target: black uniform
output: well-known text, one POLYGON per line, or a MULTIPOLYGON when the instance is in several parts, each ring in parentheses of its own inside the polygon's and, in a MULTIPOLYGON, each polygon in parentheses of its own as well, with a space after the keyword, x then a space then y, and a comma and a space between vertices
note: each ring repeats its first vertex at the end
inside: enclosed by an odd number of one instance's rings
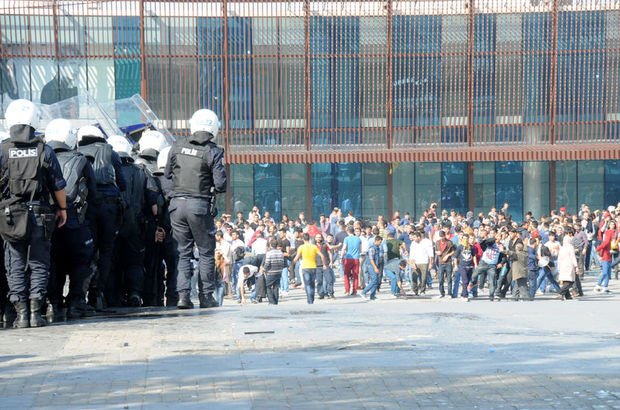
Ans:
POLYGON ((164 273, 163 262, 163 243, 159 243, 155 241, 156 230, 160 227, 159 218, 160 211, 164 204, 164 197, 158 179, 153 175, 157 170, 157 151, 151 150, 146 154, 142 154, 136 159, 136 163, 143 169, 147 179, 147 187, 154 200, 150 205, 157 205, 158 212, 155 216, 152 211, 145 212, 145 259, 144 304, 148 306, 163 306, 163 277, 164 273))
POLYGON ((123 157, 121 170, 128 187, 122 194, 124 206, 123 221, 117 238, 115 250, 115 266, 113 278, 116 282, 121 282, 121 277, 128 295, 128 303, 133 306, 139 306, 145 292, 145 276, 144 271, 145 249, 145 220, 147 215, 151 213, 150 208, 157 200, 152 191, 149 191, 148 177, 145 171, 141 166, 134 164, 132 157, 123 157))
POLYGON ((172 233, 171 222, 169 212, 170 199, 169 195, 172 189, 172 181, 168 179, 162 174, 158 173, 157 176, 164 198, 164 204, 160 210, 159 221, 159 225, 165 230, 165 237, 163 247, 163 258, 165 265, 165 272, 164 276, 165 284, 165 292, 166 306, 176 306, 178 301, 177 286, 177 267, 179 259, 178 244, 172 233))
POLYGON ((213 217, 210 213, 211 200, 214 193, 222 193, 226 191, 226 174, 223 162, 224 151, 213 142, 211 133, 198 132, 189 137, 177 140, 170 151, 165 173, 166 178, 172 179, 173 186, 169 211, 174 236, 178 243, 179 256, 177 289, 179 296, 179 307, 192 307, 189 300, 192 272, 192 257, 194 242, 198 249, 199 255, 199 269, 207 306, 218 306, 213 296, 217 280, 214 273, 215 227, 213 217))
MULTIPOLYGON (((0 153, 0 161, 2 172, 2 186, 3 200, 0 205, 3 212, 0 232, 5 240, 5 261, 10 301, 14 303, 20 317, 15 326, 29 327, 27 302, 30 298, 30 310, 33 314, 38 311, 45 300, 50 266, 50 239, 56 223, 52 198, 53 192, 63 190, 66 185, 61 169, 53 149, 36 137, 32 127, 17 125, 10 129, 10 138, 2 143, 0 153), (29 226, 29 234, 10 237, 12 230, 21 226, 29 226)), ((42 325, 39 315, 33 326, 42 325)))
POLYGON ((78 150, 88 158, 92 165, 97 185, 98 200, 89 207, 87 216, 89 220, 90 228, 94 240, 95 250, 98 254, 97 267, 90 282, 89 297, 89 303, 96 304, 101 309, 103 302, 101 295, 105 295, 106 302, 112 306, 119 304, 119 290, 110 278, 112 259, 115 239, 119 229, 122 215, 121 210, 120 191, 125 191, 126 184, 121 171, 121 160, 117 153, 113 151, 110 145, 99 139, 86 139, 80 143, 78 150))
MULTIPOLYGON (((48 297, 54 312, 64 304, 69 310, 68 317, 80 317, 91 313, 84 304, 90 276, 90 265, 94 251, 94 245, 88 224, 85 218, 88 204, 96 201, 97 192, 94 172, 90 163, 82 154, 70 149, 66 144, 52 140, 49 145, 54 149, 67 184, 67 223, 55 232, 52 241, 51 253, 52 257, 52 266, 48 289, 48 297), (63 291, 67 274, 70 278, 69 293, 63 302, 63 291)), ((48 313, 48 320, 53 318, 48 313)))

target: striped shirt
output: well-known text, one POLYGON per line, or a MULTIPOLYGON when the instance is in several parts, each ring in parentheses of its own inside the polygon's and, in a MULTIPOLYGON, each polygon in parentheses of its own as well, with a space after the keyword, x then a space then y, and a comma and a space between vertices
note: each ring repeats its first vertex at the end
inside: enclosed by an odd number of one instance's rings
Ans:
POLYGON ((268 251, 265 257, 264 264, 264 268, 267 274, 281 274, 284 268, 286 267, 283 254, 281 250, 277 249, 273 249, 268 251))

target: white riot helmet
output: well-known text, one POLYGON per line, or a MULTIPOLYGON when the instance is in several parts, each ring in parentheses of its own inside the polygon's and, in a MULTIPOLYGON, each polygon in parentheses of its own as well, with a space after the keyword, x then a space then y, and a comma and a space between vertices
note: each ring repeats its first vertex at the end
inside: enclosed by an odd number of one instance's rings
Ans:
POLYGON ((206 109, 200 109, 193 114, 190 120, 190 130, 191 134, 202 131, 210 133, 213 137, 213 138, 217 137, 219 130, 219 120, 217 116, 213 111, 206 109))
POLYGON ((101 139, 105 141, 104 133, 97 127, 92 125, 82 126, 78 131, 77 138, 78 142, 82 142, 83 138, 96 138, 101 139))
POLYGON ((107 142, 111 145, 114 151, 118 153, 122 157, 131 157, 131 155, 133 148, 132 144, 123 136, 117 135, 113 135, 108 138, 107 142))
POLYGON ((160 151, 160 152, 157 159, 157 166, 158 170, 162 170, 166 167, 169 155, 171 148, 172 147, 168 146, 164 148, 160 151))
POLYGON ((139 153, 144 154, 148 150, 153 150, 159 153, 163 149, 169 145, 163 134, 161 132, 154 130, 146 130, 143 134, 139 141, 139 153))
POLYGON ((59 118, 51 121, 47 126, 45 130, 45 138, 47 142, 54 141, 61 142, 65 144, 71 149, 75 149, 77 142, 77 136, 73 127, 70 121, 66 119, 59 118))
POLYGON ((39 125, 41 114, 39 109, 35 104, 28 100, 24 99, 19 99, 10 103, 5 112, 7 127, 9 129, 15 125, 26 125, 36 129, 39 125))

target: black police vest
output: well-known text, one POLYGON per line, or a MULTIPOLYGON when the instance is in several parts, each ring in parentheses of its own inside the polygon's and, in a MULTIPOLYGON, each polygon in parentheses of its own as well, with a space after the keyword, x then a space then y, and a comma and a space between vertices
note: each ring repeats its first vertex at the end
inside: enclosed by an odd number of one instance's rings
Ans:
POLYGON ((62 151, 56 153, 57 158, 61 167, 63 176, 66 182, 65 191, 66 189, 67 204, 80 203, 85 203, 88 195, 88 190, 84 176, 83 178, 84 171, 87 161, 86 157, 79 153, 74 151, 62 151))
POLYGON ((209 197, 212 195, 210 191, 213 186, 213 180, 211 168, 208 157, 211 150, 212 142, 203 146, 189 143, 186 139, 175 141, 172 148, 171 159, 173 165, 172 169, 173 191, 180 194, 186 194, 198 197, 209 197))
POLYGON ((4 162, 2 166, 3 176, 2 181, 3 189, 8 188, 11 199, 15 202, 22 202, 29 201, 31 198, 41 200, 40 196, 43 186, 43 168, 48 166, 44 160, 44 144, 40 141, 30 144, 16 144, 9 139, 2 142, 1 146, 4 162))
POLYGON ((111 145, 103 142, 97 142, 78 147, 78 151, 82 153, 91 163, 94 171, 96 183, 99 185, 116 185, 116 176, 114 167, 112 161, 112 155, 113 149, 111 145))
POLYGON ((124 163, 122 166, 121 171, 127 183, 125 191, 121 192, 121 196, 127 207, 125 210, 125 228, 141 223, 143 217, 145 204, 145 189, 147 176, 141 167, 131 163, 124 163))

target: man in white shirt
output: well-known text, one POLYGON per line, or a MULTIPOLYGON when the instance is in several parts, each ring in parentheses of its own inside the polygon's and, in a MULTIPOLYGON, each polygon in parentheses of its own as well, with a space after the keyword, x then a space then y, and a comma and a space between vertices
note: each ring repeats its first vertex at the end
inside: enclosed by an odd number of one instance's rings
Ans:
POLYGON ((413 231, 409 234, 411 241, 410 251, 409 254, 409 261, 412 271, 412 278, 414 285, 414 295, 425 294, 426 289, 427 277, 429 266, 432 266, 434 254, 433 245, 429 238, 424 237, 424 239, 419 231, 413 231))
POLYGON ((232 241, 230 247, 232 263, 231 280, 231 284, 234 296, 237 296, 237 293, 239 270, 241 266, 241 262, 244 256, 245 252, 245 244, 239 237, 239 232, 236 230, 232 230, 231 235, 232 241))

